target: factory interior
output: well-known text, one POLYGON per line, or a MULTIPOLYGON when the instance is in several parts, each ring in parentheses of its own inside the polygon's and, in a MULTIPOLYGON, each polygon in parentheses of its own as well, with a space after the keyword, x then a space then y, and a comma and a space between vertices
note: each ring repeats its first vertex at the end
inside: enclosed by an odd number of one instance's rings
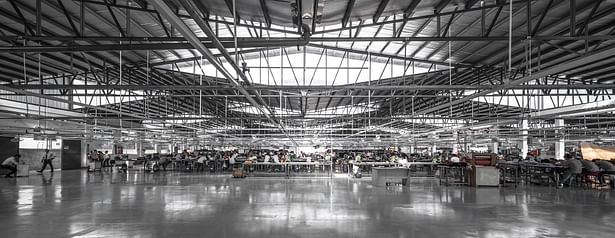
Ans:
POLYGON ((615 149, 615 1, 609 0, 27 0, 0 0, 0 231, 8 237, 484 237, 608 237, 615 232, 615 149))

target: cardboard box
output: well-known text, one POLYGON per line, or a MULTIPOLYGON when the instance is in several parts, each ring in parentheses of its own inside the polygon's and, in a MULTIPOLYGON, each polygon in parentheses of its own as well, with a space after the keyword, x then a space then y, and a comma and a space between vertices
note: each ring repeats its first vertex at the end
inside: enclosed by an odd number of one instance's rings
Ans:
POLYGON ((18 164, 17 167, 17 169, 16 176, 21 177, 25 177, 29 176, 29 165, 22 164, 18 164))

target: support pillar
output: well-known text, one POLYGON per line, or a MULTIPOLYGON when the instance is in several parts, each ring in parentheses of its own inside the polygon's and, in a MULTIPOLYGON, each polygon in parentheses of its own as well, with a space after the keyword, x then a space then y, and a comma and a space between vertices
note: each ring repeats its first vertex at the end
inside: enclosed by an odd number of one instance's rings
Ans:
POLYGON ((492 153, 494 153, 498 154, 499 148, 499 144, 496 140, 495 142, 492 142, 492 153))
POLYGON ((452 148, 452 152, 454 153, 458 153, 459 151, 458 145, 459 147, 458 140, 458 131, 454 131, 453 134, 454 140, 452 148))
POLYGON ((437 150, 437 146, 435 142, 434 142, 432 146, 431 151, 432 155, 435 155, 437 150))
POLYGON ((528 121, 526 120, 522 120, 521 127, 520 135, 522 140, 521 143, 521 156, 524 160, 527 156, 528 151, 529 153, 528 138, 528 128, 529 130, 528 121))
POLYGON ((137 156, 140 157, 144 157, 143 143, 140 141, 139 141, 135 143, 135 147, 137 151, 137 156))
MULTIPOLYGON (((565 145, 564 138, 562 137, 556 136, 555 149, 555 159, 559 160, 563 160, 564 159, 565 149, 565 145)), ((556 119, 555 122, 555 126, 558 128, 563 128, 564 126, 564 120, 562 119, 556 119)), ((560 130, 556 130, 555 133, 557 135, 559 134, 560 130)))

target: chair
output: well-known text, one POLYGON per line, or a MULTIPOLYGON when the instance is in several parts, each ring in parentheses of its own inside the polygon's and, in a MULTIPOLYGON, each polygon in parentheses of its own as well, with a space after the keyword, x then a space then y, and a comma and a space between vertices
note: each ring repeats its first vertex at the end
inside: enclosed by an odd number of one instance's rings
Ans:
POLYGON ((581 175, 582 180, 581 181, 585 188, 596 188, 600 187, 600 185, 599 172, 595 172, 587 171, 584 170, 582 174, 581 175))

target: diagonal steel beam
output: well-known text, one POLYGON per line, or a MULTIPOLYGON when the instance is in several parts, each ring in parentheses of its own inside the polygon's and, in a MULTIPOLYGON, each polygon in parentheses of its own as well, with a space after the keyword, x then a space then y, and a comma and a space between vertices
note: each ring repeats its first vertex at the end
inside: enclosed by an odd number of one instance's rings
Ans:
POLYGON ((612 57, 615 53, 615 47, 613 46, 599 52, 581 57, 578 57, 572 60, 551 67, 535 73, 510 82, 505 84, 497 85, 492 89, 479 92, 448 103, 443 104, 420 111, 415 114, 419 115, 431 113, 458 104, 469 101, 475 98, 498 92, 500 90, 508 89, 515 86, 520 85, 526 82, 548 76, 560 73, 585 65, 602 60, 612 57))
POLYGON ((264 18, 266 25, 269 29, 271 26, 271 17, 270 17, 266 3, 266 1, 264 0, 260 0, 260 4, 261 8, 264 18))
MULTIPOLYGON (((213 54, 199 39, 196 35, 169 7, 163 0, 153 0, 149 2, 158 10, 158 12, 177 28, 180 33, 226 78, 231 84, 234 87, 260 112, 266 116, 269 121, 278 126, 281 132, 286 135, 290 140, 294 142, 287 132, 282 124, 278 122, 273 113, 269 108, 265 108, 251 97, 251 95, 244 87, 224 66, 213 54)), ((239 76, 248 84, 250 83, 246 76, 218 40, 215 34, 206 22, 200 18, 198 13, 195 9, 194 2, 187 0, 178 1, 183 5, 185 10, 192 16, 194 20, 204 32, 209 37, 231 66, 235 69, 237 76, 239 76)), ((257 97, 260 101, 265 102, 261 97, 257 97)))
POLYGON ((381 1, 376 11, 376 12, 373 17, 373 22, 377 22, 378 20, 381 16, 389 1, 390 0, 381 0, 381 1))
POLYGON ((233 9, 233 1, 231 0, 225 0, 225 4, 226 4, 231 14, 236 16, 236 17, 235 21, 238 25, 240 22, 241 17, 240 16, 235 9, 235 12, 233 9))
POLYGON ((469 9, 473 7, 478 1, 479 3, 479 0, 467 0, 465 4, 465 9, 469 9))
POLYGON ((352 11, 353 7, 354 9, 355 0, 350 0, 348 3, 347 7, 346 7, 344 15, 342 21, 342 27, 345 27, 347 24, 350 18, 352 11))

